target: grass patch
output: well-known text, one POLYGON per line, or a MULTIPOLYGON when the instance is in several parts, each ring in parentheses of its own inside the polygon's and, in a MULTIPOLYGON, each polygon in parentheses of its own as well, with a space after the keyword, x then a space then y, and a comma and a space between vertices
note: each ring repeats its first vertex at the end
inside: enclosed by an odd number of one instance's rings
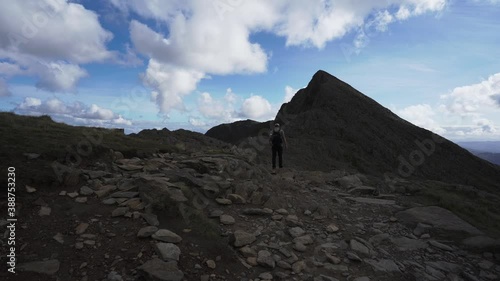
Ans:
POLYGON ((431 183, 426 183, 425 187, 415 194, 419 202, 425 205, 436 205, 447 209, 492 237, 500 237, 500 207, 495 196, 481 196, 479 192, 471 189, 464 189, 454 185, 450 185, 443 183, 433 182, 431 183))

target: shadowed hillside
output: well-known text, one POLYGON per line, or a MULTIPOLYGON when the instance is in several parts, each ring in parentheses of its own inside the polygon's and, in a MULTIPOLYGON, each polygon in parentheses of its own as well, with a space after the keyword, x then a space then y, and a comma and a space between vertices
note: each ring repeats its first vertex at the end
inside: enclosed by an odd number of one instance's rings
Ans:
MULTIPOLYGON (((466 150, 453 143, 402 119, 370 98, 364 95, 346 83, 323 71, 317 71, 306 88, 299 90, 289 103, 283 104, 275 120, 282 123, 289 139, 290 149, 286 153, 287 165, 307 170, 350 169, 381 177, 386 174, 390 182, 399 182, 407 178, 418 178, 471 185, 493 190, 497 188, 500 181, 500 168, 475 156, 466 150)), ((248 134, 242 137, 259 137, 253 134, 264 124, 254 123, 252 128, 247 129, 248 134)), ((227 131, 239 131, 239 124, 226 125, 227 131)), ((268 150, 259 150, 261 157, 268 157, 268 150)), ((211 136, 224 139, 223 135, 210 134, 211 136)), ((241 143, 240 139, 231 143, 241 143)))
POLYGON ((260 131, 270 130, 271 126, 271 121, 261 123, 256 121, 250 120, 245 120, 227 124, 222 124, 214 127, 207 131, 205 135, 211 137, 216 138, 228 143, 237 144, 246 138, 250 136, 258 136, 260 131))

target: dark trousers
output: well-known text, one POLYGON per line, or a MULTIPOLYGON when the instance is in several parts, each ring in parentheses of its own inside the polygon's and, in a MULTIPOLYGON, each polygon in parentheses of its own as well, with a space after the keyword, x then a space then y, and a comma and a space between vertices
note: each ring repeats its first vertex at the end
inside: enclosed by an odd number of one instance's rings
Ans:
POLYGON ((273 169, 276 168, 276 155, 278 155, 279 161, 279 168, 283 168, 283 157, 282 159, 283 152, 283 148, 280 144, 279 146, 272 146, 272 167, 273 169))

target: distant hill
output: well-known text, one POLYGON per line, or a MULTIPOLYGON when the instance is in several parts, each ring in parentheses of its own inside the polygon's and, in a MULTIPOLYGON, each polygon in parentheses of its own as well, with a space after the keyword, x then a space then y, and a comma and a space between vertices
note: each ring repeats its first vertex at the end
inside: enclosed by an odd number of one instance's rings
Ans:
POLYGON ((490 162, 495 164, 500 165, 500 141, 475 141, 473 142, 458 142, 459 145, 468 150, 475 155, 490 162))
MULTIPOLYGON (((381 176, 387 173, 392 177, 409 178, 419 178, 479 186, 490 189, 497 189, 500 181, 500 168, 476 156, 452 142, 442 138, 425 129, 416 126, 402 119, 388 109, 358 91, 349 85, 324 71, 318 71, 312 78, 307 87, 298 91, 291 101, 282 105, 275 120, 282 123, 289 139, 290 147, 285 156, 287 165, 308 170, 350 169, 373 175, 381 176)), ((252 147, 252 143, 260 136, 254 134, 263 124, 246 122, 252 127, 241 130, 239 123, 225 124, 226 131, 243 131, 241 139, 228 141, 235 144, 247 143, 246 147, 252 147)), ((269 162, 269 151, 258 146, 259 159, 269 162)), ((228 138, 212 130, 210 136, 220 139, 228 138)))
POLYGON ((222 124, 214 127, 207 131, 205 135, 211 137, 216 138, 225 142, 235 144, 239 144, 239 142, 250 136, 255 136, 259 135, 259 132, 265 131, 269 131, 271 127, 271 121, 261 123, 256 121, 250 120, 245 120, 227 124, 222 124))
POLYGON ((500 153, 500 141, 471 141, 467 142, 457 142, 459 145, 469 150, 473 150, 479 152, 500 153))
POLYGON ((500 153, 495 153, 482 152, 478 153, 473 153, 477 156, 481 158, 497 165, 500 165, 500 153))

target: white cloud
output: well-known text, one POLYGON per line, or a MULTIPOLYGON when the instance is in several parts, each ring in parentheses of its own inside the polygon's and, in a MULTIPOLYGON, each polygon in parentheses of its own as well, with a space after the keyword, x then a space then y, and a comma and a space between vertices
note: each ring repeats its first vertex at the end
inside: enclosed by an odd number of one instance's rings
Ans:
POLYGON ((390 12, 386 10, 382 12, 378 12, 375 19, 376 29, 379 31, 383 32, 387 30, 389 24, 393 22, 394 21, 394 17, 389 13, 390 12))
MULTIPOLYGON (((136 51, 150 58, 149 72, 153 61, 172 71, 179 68, 187 75, 191 75, 189 88, 195 88, 197 84, 204 76, 249 73, 261 73, 266 71, 269 55, 259 44, 251 41, 251 35, 257 32, 268 32, 286 38, 286 46, 301 46, 322 48, 330 41, 341 38, 351 31, 362 29, 365 21, 380 31, 386 30, 389 24, 396 19, 401 20, 427 12, 434 12, 442 10, 448 0, 363 0, 354 2, 350 1, 288 1, 282 0, 270 1, 264 0, 242 1, 216 1, 196 0, 188 1, 174 0, 160 2, 156 0, 141 1, 137 0, 111 0, 112 4, 119 10, 127 14, 134 12, 144 19, 152 19, 159 23, 155 27, 161 31, 156 31, 151 27, 134 19, 130 24, 130 36, 136 51), (399 16, 388 12, 395 7, 405 7, 399 10, 399 16), (165 25, 167 30, 162 30, 165 25)), ((163 91, 152 87, 161 112, 167 114, 181 104, 183 97, 189 93, 177 91, 176 87, 163 91), (171 105, 165 105, 165 100, 171 100, 171 105)), ((367 44, 369 35, 363 32, 356 36, 355 48, 359 49, 367 44)))
POLYGON ((426 104, 418 104, 420 105, 415 105, 407 107, 402 110, 398 111, 398 115, 410 122, 420 127, 422 127, 438 134, 443 134, 447 131, 441 127, 433 118, 436 114, 430 105, 426 104))
POLYGON ((0 77, 0 97, 4 97, 12 95, 5 80, 0 77))
POLYGON ((104 60, 112 57, 112 53, 107 50, 105 44, 114 37, 100 25, 97 14, 92 11, 85 9, 82 5, 61 0, 28 0, 24 1, 3 1, 0 13, 0 48, 7 52, 8 57, 14 59, 20 54, 33 56, 37 58, 52 60, 64 59, 76 63, 85 63, 104 60))
MULTIPOLYGON (((190 69, 195 69, 202 72, 214 74, 249 73, 262 72, 266 70, 267 56, 258 44, 249 43, 249 31, 239 25, 225 26, 223 22, 206 19, 200 19, 201 22, 187 19, 179 15, 172 24, 169 38, 154 31, 145 25, 133 20, 130 27, 131 39, 138 51, 155 59, 162 63, 190 69)), ((200 17, 207 17, 202 13, 200 17)))
POLYGON ((235 104, 240 101, 240 97, 237 95, 229 88, 226 92, 225 96, 221 99, 214 99, 210 93, 205 92, 200 94, 197 103, 199 113, 205 118, 211 120, 216 123, 222 123, 233 122, 239 120, 238 115, 235 109, 235 104))
POLYGON ((19 109, 26 110, 32 108, 39 107, 42 103, 40 99, 29 97, 28 97, 24 99, 24 100, 18 107, 19 109))
POLYGON ((271 118, 274 113, 271 105, 268 100, 258 95, 254 95, 249 98, 245 99, 241 107, 241 116, 244 118, 248 118, 260 121, 265 121, 271 118))
POLYGON ((204 117, 214 119, 226 119, 226 113, 224 109, 224 105, 223 103, 219 101, 215 101, 209 93, 205 92, 199 95, 201 96, 198 99, 198 109, 199 111, 204 117))
POLYGON ((500 89, 500 73, 497 73, 476 84, 466 86, 456 87, 449 93, 441 97, 441 104, 438 104, 435 109, 431 106, 427 104, 423 104, 410 106, 402 110, 395 110, 400 116, 417 125, 450 138, 463 140, 470 139, 482 140, 489 139, 496 139, 500 138, 500 128, 498 124, 500 121, 498 112, 500 109, 499 97, 500 89))
POLYGON ((411 15, 411 13, 409 9, 405 6, 401 6, 395 15, 398 20, 404 20, 408 19, 411 15))
POLYGON ((467 86, 458 87, 452 90, 449 94, 442 96, 442 98, 446 103, 444 109, 451 113, 459 115, 463 117, 470 116, 477 116, 487 111, 498 109, 498 96, 500 92, 500 73, 492 75, 487 79, 479 83, 467 86))
POLYGON ((79 80, 87 75, 86 71, 80 67, 80 64, 109 61, 123 63, 133 58, 128 53, 124 55, 107 49, 106 44, 113 38, 113 34, 102 27, 99 21, 99 16, 93 11, 86 9, 83 5, 62 0, 28 0, 24 1, 3 1, 0 11, 0 61, 0 73, 8 76, 27 75, 40 78, 36 86, 42 89, 54 92, 70 92, 74 90, 79 80))
POLYGON ((40 70, 38 70, 40 77, 40 79, 36 86, 41 89, 53 92, 67 92, 74 91, 77 83, 80 79, 87 76, 87 72, 81 68, 77 65, 60 62, 52 62, 45 64, 40 64, 34 67, 40 70))
POLYGON ((145 85, 153 89, 152 98, 157 104, 161 112, 166 113, 170 112, 172 109, 185 110, 185 107, 183 103, 183 97, 196 89, 198 83, 205 75, 204 73, 194 70, 180 68, 167 64, 163 64, 153 59, 150 59, 147 70, 142 76, 142 80, 145 85))
POLYGON ((205 122, 198 118, 190 118, 189 121, 190 124, 195 127, 205 127, 208 125, 205 122))
POLYGON ((101 108, 93 103, 84 115, 84 117, 91 119, 96 119, 109 120, 114 119, 115 115, 112 110, 101 108))
POLYGON ((114 125, 120 125, 131 126, 132 122, 124 118, 120 115, 115 114, 112 110, 100 107, 94 104, 87 106, 80 102, 75 102, 71 104, 67 104, 57 98, 53 98, 43 101, 39 99, 31 97, 26 97, 24 101, 15 108, 14 111, 20 114, 35 115, 49 115, 55 118, 56 120, 60 120, 70 124, 74 124, 92 125, 110 127, 117 127, 114 125))
POLYGON ((283 102, 283 103, 287 103, 287 102, 291 101, 291 100, 297 92, 297 90, 292 88, 292 87, 287 85, 285 88, 285 96, 283 102))
POLYGON ((133 125, 132 121, 128 120, 124 118, 120 115, 118 115, 118 117, 112 120, 112 123, 118 125, 131 126, 133 125))
POLYGON ((224 97, 224 99, 229 105, 233 105, 240 100, 239 96, 234 93, 231 88, 228 88, 224 97))

